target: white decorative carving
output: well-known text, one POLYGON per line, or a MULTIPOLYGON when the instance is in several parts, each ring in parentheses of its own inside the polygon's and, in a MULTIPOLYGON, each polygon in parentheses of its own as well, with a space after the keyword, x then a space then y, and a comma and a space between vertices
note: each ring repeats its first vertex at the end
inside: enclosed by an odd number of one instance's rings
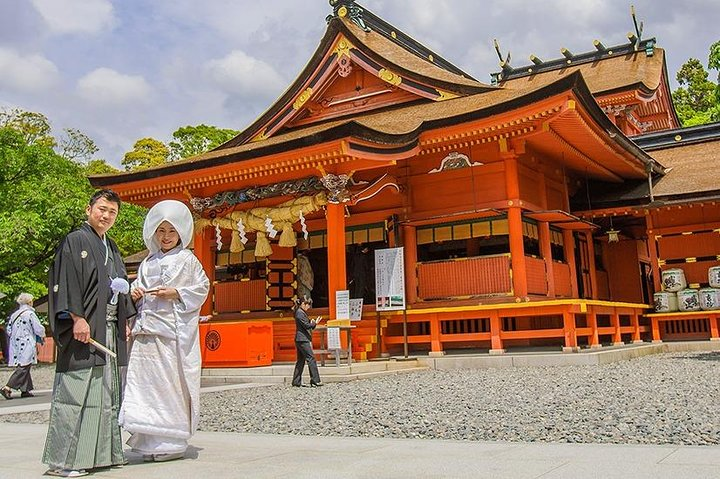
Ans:
POLYGON ((437 173, 448 170, 452 170, 475 166, 480 166, 484 164, 481 162, 471 162, 468 156, 455 151, 449 153, 441 162, 439 167, 429 171, 429 174, 437 173))

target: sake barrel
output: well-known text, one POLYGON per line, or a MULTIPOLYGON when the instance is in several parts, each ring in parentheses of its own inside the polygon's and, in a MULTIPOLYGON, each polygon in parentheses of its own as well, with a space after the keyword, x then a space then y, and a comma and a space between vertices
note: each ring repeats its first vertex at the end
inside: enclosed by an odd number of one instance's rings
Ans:
POLYGON ((669 269, 662 271, 662 282, 663 290, 671 292, 677 292, 687 287, 687 282, 685 278, 684 270, 677 268, 679 269, 669 269))
POLYGON ((708 276, 710 287, 715 288, 720 288, 720 266, 709 267, 708 276))
POLYGON ((679 311, 698 311, 701 309, 700 304, 698 290, 694 289, 684 289, 677 292, 678 305, 679 311))
POLYGON ((704 288, 699 290, 699 297, 700 307, 704 310, 715 310, 720 309, 720 289, 714 288, 704 288))
POLYGON ((654 294, 654 303, 656 312, 673 312, 678 310, 678 299, 676 293, 666 292, 658 292, 654 294))

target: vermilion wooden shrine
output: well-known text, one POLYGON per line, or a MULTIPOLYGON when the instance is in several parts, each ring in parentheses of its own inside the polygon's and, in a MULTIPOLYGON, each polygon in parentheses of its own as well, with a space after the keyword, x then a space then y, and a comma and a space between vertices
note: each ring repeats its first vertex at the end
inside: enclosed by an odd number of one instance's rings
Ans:
MULTIPOLYGON (((625 44, 607 48, 597 41, 592 52, 574 55, 563 48, 563 58, 514 68, 505 62, 490 84, 482 83, 351 0, 333 0, 326 33, 306 67, 278 101, 236 138, 206 154, 147 170, 90 178, 95 187, 113 187, 126 201, 149 206, 167 197, 186 201, 198 215, 194 248, 215 286, 203 312, 212 315, 210 325, 244 329, 257 320, 272 321, 272 353, 275 361, 294 360, 294 324, 289 308, 298 291, 298 251, 307 249, 314 272, 315 313, 335 318, 334 292, 359 284, 358 277, 367 274, 370 287, 354 295, 372 295, 372 272, 360 250, 404 245, 409 348, 413 351, 439 354, 467 347, 498 354, 517 346, 557 345, 568 351, 605 344, 694 337, 720 338, 714 314, 647 315, 663 268, 682 261, 690 283, 707 283, 707 266, 720 264, 720 211, 717 170, 719 125, 681 130, 672 105, 663 50, 651 39, 630 38, 625 44)), ((352 342, 356 360, 401 351, 403 312, 377 314, 372 303, 366 305, 352 342)))

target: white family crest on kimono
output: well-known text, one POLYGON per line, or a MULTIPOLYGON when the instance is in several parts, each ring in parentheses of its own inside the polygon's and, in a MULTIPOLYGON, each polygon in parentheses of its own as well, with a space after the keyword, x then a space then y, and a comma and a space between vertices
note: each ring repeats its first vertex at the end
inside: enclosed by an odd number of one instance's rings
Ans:
POLYGON ((209 291, 209 281, 199 261, 190 250, 185 249, 192 235, 192 216, 183 203, 170 200, 162 202, 151 209, 146 220, 144 230, 145 241, 151 253, 140 266, 137 279, 132 285, 132 290, 139 289, 147 291, 162 287, 176 289, 179 299, 168 299, 146 292, 137 304, 138 313, 132 331, 133 341, 127 375, 124 398, 119 418, 120 424, 133 435, 127 442, 135 451, 148 455, 162 455, 182 453, 187 449, 187 441, 196 430, 199 416, 199 400, 201 361, 198 326, 199 313, 209 291), (159 223, 169 221, 178 232, 181 240, 179 245, 169 251, 163 252, 153 237, 159 223))
POLYGON ((8 366, 23 366, 37 363, 36 336, 45 337, 45 329, 40 323, 36 315, 33 307, 23 304, 10 316, 7 329, 7 334, 10 339, 9 343, 8 366))

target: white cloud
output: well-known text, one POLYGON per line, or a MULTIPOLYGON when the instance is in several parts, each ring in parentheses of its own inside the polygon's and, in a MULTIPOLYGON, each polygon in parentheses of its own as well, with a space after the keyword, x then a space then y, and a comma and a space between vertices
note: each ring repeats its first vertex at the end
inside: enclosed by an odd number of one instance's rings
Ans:
POLYGON ((52 33, 65 34, 79 33, 84 34, 95 34, 112 28, 116 22, 113 7, 110 0, 32 0, 32 4, 45 21, 52 33))
POLYGON ((58 75, 58 70, 54 63, 42 56, 35 54, 23 57, 15 51, 7 48, 0 48, 0 85, 10 89, 22 92, 37 92, 46 89, 55 83, 58 75))
POLYGON ((204 68, 210 79, 228 93, 243 94, 253 94, 261 97, 277 95, 286 85, 286 81, 267 63, 249 56, 241 50, 234 50, 223 58, 211 60, 205 63, 204 68))
POLYGON ((79 79, 77 85, 77 92, 86 101, 97 106, 125 106, 137 102, 146 103, 150 98, 152 89, 142 76, 125 75, 108 68, 99 68, 79 79))

